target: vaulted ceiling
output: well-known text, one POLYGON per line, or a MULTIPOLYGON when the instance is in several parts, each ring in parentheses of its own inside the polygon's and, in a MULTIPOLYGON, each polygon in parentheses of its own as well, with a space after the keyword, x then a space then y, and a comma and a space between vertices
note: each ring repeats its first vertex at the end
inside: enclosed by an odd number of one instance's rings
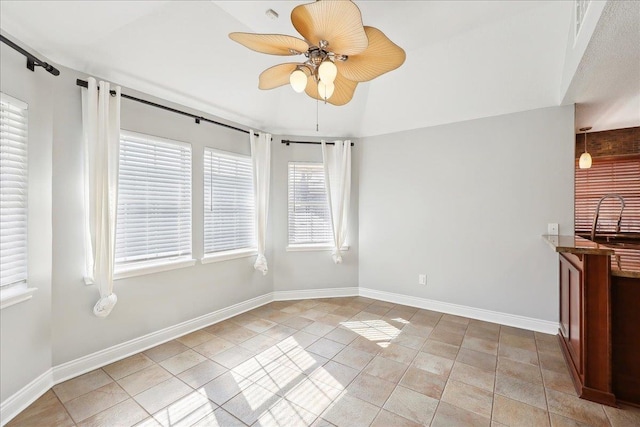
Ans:
MULTIPOLYGON (((56 63, 231 120, 278 134, 315 135, 316 101, 285 86, 267 92, 257 88, 259 72, 288 59, 253 52, 231 41, 227 33, 238 31, 297 35, 289 19, 290 10, 302 1, 4 1, 0 2, 0 26, 5 33, 21 41, 56 63), (273 21, 264 14, 269 7, 279 13, 279 19, 273 21)), ((374 135, 557 105, 562 101, 560 83, 571 24, 573 1, 355 1, 361 10, 364 24, 379 28, 393 41, 405 49, 408 58, 403 66, 370 82, 360 84, 352 101, 345 106, 318 105, 321 135, 350 137, 374 135)))

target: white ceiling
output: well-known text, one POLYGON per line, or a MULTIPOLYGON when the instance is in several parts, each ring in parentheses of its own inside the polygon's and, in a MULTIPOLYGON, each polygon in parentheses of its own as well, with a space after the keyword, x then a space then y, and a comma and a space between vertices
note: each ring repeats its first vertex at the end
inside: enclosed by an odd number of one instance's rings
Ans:
MULTIPOLYGON (((297 35, 289 19, 290 10, 302 1, 19 1, 1 0, 0 5, 0 28, 56 63, 231 120, 278 134, 315 136, 316 101, 287 87, 262 92, 257 88, 258 76, 263 69, 290 59, 255 53, 231 41, 227 33, 241 31, 297 35), (264 13, 270 7, 280 14, 279 20, 271 20, 264 13)), ((406 63, 399 69, 359 86, 352 101, 344 107, 319 104, 320 134, 324 136, 368 136, 557 105, 561 102, 560 81, 571 21, 573 1, 356 1, 362 12, 364 24, 379 28, 408 53, 406 63)))

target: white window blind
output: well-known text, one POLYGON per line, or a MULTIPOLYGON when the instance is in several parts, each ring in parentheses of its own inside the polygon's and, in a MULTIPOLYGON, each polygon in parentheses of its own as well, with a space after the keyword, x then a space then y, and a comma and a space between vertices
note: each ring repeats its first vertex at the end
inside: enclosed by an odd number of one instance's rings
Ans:
POLYGON ((330 244, 333 240, 332 234, 331 221, 325 187, 325 179, 323 165, 319 163, 310 163, 290 162, 288 168, 288 207, 289 245, 317 244, 322 243, 330 244))
POLYGON ((255 206, 251 157, 204 148, 204 254, 235 250, 257 248, 255 232, 255 206))
POLYGON ((191 254, 192 194, 191 189, 191 146, 185 143, 129 132, 121 132, 119 166, 118 203, 116 241, 116 266, 121 267, 133 263, 186 256, 191 254))
POLYGON ((22 102, 14 99, 4 94, 0 94, 0 271, 0 287, 26 283, 27 277, 27 195, 28 181, 27 158, 27 106, 22 102))

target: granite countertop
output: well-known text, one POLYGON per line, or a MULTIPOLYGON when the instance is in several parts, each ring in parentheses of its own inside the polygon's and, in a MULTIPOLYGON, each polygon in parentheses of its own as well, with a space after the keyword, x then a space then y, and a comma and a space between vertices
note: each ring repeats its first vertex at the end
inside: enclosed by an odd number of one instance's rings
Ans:
POLYGON ((599 255, 611 256, 611 272, 612 276, 635 278, 640 278, 640 250, 617 247, 610 243, 606 244, 602 244, 577 236, 554 236, 546 235, 542 237, 553 247, 556 252, 563 253, 599 255))

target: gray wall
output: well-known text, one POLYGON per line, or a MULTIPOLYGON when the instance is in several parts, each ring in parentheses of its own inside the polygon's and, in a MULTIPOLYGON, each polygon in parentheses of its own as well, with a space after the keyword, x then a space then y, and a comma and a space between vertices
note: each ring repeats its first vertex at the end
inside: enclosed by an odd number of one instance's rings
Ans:
POLYGON ((360 146, 360 233, 359 284, 363 287, 551 321, 557 320, 557 257, 540 236, 547 233, 547 223, 558 222, 561 234, 573 234, 573 129, 574 119, 573 106, 542 109, 362 139, 360 146), (427 274, 427 286, 418 285, 418 273, 427 274))
POLYGON ((49 369, 51 365, 51 262, 52 256, 51 197, 52 143, 52 116, 53 76, 41 70, 31 72, 25 68, 26 62, 24 57, 1 43, 0 48, 0 91, 28 103, 28 164, 29 172, 28 207, 28 286, 38 288, 30 300, 11 306, 0 311, 0 401, 4 401, 24 386, 49 369))
POLYGON ((319 141, 319 138, 299 136, 274 137, 272 152, 271 218, 272 222, 274 253, 274 291, 281 291, 347 287, 358 287, 358 151, 359 142, 354 140, 355 145, 352 149, 352 188, 347 242, 350 247, 348 251, 343 252, 343 264, 334 264, 329 251, 287 252, 288 238, 288 163, 292 161, 315 162, 322 162, 322 154, 320 145, 292 144, 286 147, 280 140, 319 141))

